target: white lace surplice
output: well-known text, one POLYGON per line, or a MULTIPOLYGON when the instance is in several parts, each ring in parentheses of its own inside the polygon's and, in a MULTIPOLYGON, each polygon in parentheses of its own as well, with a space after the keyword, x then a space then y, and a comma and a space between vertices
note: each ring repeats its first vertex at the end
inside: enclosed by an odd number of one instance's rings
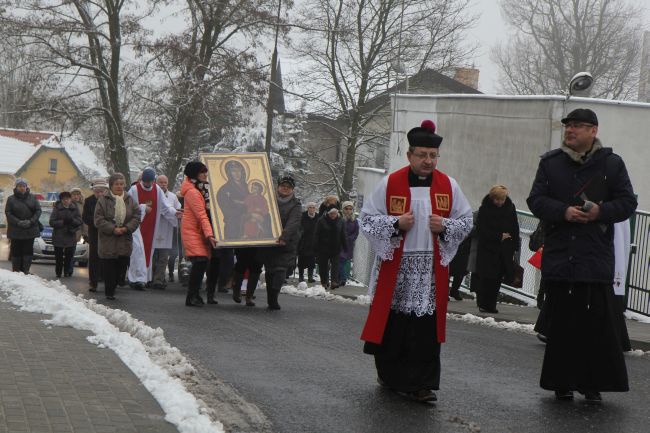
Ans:
MULTIPOLYGON (((435 310, 435 288, 433 272, 433 238, 428 226, 428 217, 432 214, 429 187, 411 187, 411 205, 415 218, 415 225, 405 236, 405 244, 392 301, 392 309, 405 313, 414 313, 418 316, 431 315, 435 310)), ((369 286, 369 292, 374 295, 381 262, 393 258, 393 251, 398 247, 401 237, 395 235, 394 223, 399 217, 386 215, 386 196, 387 176, 382 181, 372 195, 366 198, 360 217, 360 228, 369 241, 376 255, 369 286)), ((450 178, 452 189, 452 206, 450 217, 444 220, 445 234, 438 237, 442 264, 446 267, 453 258, 459 245, 472 229, 472 210, 467 200, 454 179, 450 178)))

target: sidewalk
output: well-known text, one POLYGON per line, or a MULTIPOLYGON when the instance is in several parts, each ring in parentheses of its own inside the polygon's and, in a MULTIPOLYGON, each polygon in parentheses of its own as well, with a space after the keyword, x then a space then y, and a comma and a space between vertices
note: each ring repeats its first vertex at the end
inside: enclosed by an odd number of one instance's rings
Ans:
POLYGON ((110 349, 102 349, 86 340, 90 333, 67 327, 47 326, 39 321, 47 316, 17 310, 13 305, 0 301, 0 433, 39 432, 107 433, 111 432, 156 433, 177 432, 176 428, 164 420, 164 413, 159 405, 136 377, 110 349))
MULTIPOLYGON (((474 299, 467 298, 462 301, 449 301, 448 312, 452 313, 461 314, 469 313, 483 318, 492 317, 498 321, 514 321, 524 324, 533 324, 536 322, 539 310, 533 307, 520 306, 507 304, 498 304, 499 314, 480 313, 474 299)), ((650 351, 650 324, 640 322, 633 320, 626 320, 629 335, 633 349, 639 349, 645 351, 650 351)), ((360 295, 367 295, 367 287, 345 286, 337 289, 331 293, 353 299, 360 295)))

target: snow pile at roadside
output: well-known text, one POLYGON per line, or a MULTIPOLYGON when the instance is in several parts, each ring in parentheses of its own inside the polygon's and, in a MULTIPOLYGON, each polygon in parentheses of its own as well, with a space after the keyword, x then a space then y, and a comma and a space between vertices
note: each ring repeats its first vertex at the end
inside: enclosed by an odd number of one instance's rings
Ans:
POLYGON ((333 301, 351 304, 370 305, 370 297, 365 295, 361 295, 354 299, 347 298, 327 291, 324 287, 319 284, 310 287, 309 288, 305 282, 300 282, 296 288, 296 286, 286 285, 282 287, 281 292, 287 294, 294 296, 323 299, 329 301, 333 301))
POLYGON ((469 313, 462 315, 448 312, 447 317, 451 319, 472 324, 478 324, 489 327, 503 329, 516 332, 520 332, 535 335, 534 325, 530 324, 523 324, 513 321, 508 322, 502 321, 497 321, 492 317, 483 318, 469 313))
POLYGON ((165 420, 175 425, 181 433, 224 433, 223 425, 219 422, 212 422, 204 412, 208 411, 183 386, 181 379, 192 374, 193 368, 177 349, 171 347, 164 338, 162 330, 150 328, 123 311, 110 309, 91 300, 85 300, 80 296, 76 296, 58 281, 47 281, 33 275, 25 275, 0 269, 0 291, 4 292, 8 301, 26 311, 51 315, 51 319, 42 321, 46 324, 72 327, 76 329, 89 331, 95 334, 87 338, 90 342, 113 350, 133 372, 158 402, 166 414, 165 420))
POLYGON ((650 324, 650 317, 646 316, 636 313, 630 311, 626 311, 624 314, 627 319, 634 320, 642 323, 646 323, 650 324))

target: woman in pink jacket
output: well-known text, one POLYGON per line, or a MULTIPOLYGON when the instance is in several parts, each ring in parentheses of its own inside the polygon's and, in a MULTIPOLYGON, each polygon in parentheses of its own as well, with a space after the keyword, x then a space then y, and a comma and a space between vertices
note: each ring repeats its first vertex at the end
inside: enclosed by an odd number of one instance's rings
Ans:
POLYGON ((209 212, 209 192, 207 180, 207 167, 199 161, 192 161, 187 164, 184 170, 186 177, 181 187, 181 194, 184 198, 184 212, 181 225, 181 235, 186 257, 192 264, 188 285, 188 291, 186 299, 186 306, 202 306, 203 303, 199 295, 200 286, 209 263, 212 249, 216 247, 217 242, 211 226, 209 212))

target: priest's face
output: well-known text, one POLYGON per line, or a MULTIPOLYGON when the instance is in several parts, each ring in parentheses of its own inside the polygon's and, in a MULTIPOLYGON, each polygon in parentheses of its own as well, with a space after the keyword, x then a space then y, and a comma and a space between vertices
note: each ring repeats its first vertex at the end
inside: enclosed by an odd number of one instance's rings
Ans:
POLYGON ((406 153, 412 170, 417 176, 427 176, 431 174, 435 168, 436 168, 439 156, 439 149, 435 148, 418 147, 414 147, 406 153))

